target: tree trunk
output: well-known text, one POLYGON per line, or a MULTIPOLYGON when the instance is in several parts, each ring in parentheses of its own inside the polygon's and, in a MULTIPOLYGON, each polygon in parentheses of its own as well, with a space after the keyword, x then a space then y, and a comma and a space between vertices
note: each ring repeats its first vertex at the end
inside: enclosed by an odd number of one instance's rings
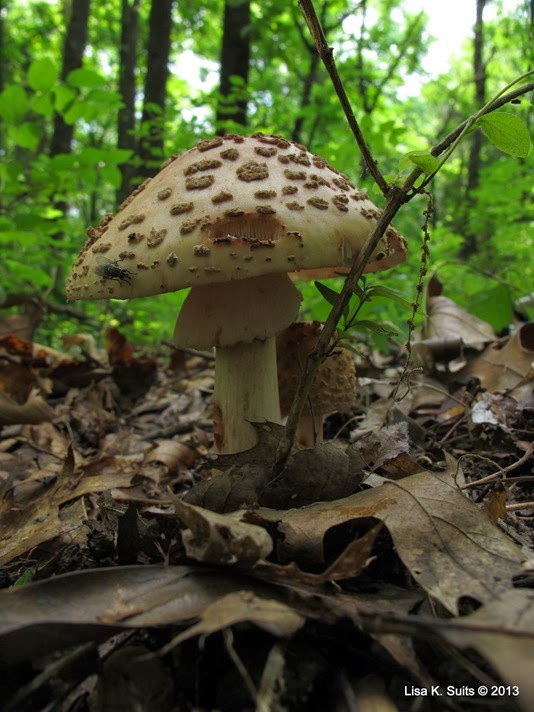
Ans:
MULTIPOLYGON (((64 81, 70 72, 82 66, 83 56, 87 43, 90 0, 72 0, 70 16, 66 31, 64 43, 61 76, 64 81)), ((54 156, 61 153, 70 153, 72 142, 74 126, 67 124, 60 114, 56 113, 54 117, 54 128, 50 146, 50 155, 54 156)))
MULTIPOLYGON (((311 98, 313 87, 317 81, 320 59, 318 52, 313 47, 309 47, 310 55, 310 62, 308 71, 304 80, 301 97, 300 108, 301 112, 303 112, 311 103, 311 98)), ((298 143, 302 143, 302 131, 305 119, 302 113, 296 119, 291 138, 298 143)), ((310 146, 311 144, 308 140, 307 145, 310 146)))
POLYGON ((142 160, 142 164, 139 173, 145 177, 151 177, 157 172, 164 156, 164 114, 166 102, 166 86, 169 73, 169 65, 171 37, 173 0, 152 0, 149 21, 149 34, 147 44, 147 67, 144 88, 144 100, 142 120, 142 137, 139 147, 139 154, 142 160))
MULTIPOLYGON (((90 6, 90 0, 72 0, 70 11, 70 17, 67 25, 63 49, 61 78, 64 82, 70 72, 81 67, 88 37, 88 25, 90 6)), ((62 115, 56 112, 54 116, 54 127, 49 150, 50 156, 71 153, 74 130, 74 125, 67 124, 62 115)), ((54 272, 54 289, 59 290, 63 297, 65 276, 62 267, 58 266, 54 272)), ((58 200, 53 198, 55 207, 65 215, 67 209, 67 202, 62 198, 58 200)), ((59 243, 64 238, 64 232, 58 231, 53 236, 54 240, 59 243)))
POLYGON ((220 98, 216 114, 217 133, 221 134, 232 130, 232 123, 243 127, 247 126, 247 94, 250 58, 250 31, 251 27, 250 10, 250 0, 243 0, 236 2, 232 0, 226 0, 224 10, 223 33, 220 65, 220 98))
MULTIPOLYGON (((473 194, 479 184, 481 164, 482 132, 476 131, 471 135, 471 140, 464 199, 464 216, 463 223, 464 241, 461 251, 461 256, 465 258, 476 253, 478 244, 477 233, 470 228, 469 221, 469 213, 474 203, 473 194)), ((486 69, 483 57, 484 41, 483 13, 487 0, 476 0, 476 20, 474 30, 473 79, 475 90, 475 104, 477 109, 482 107, 486 101, 486 69)))
POLYGON ((5 6, 5 2, 2 0, 0 0, 0 92, 4 89, 5 77, 5 57, 4 34, 4 16, 6 11, 5 6))
MULTIPOLYGON (((119 59, 119 91, 123 105, 119 111, 117 129, 118 137, 117 142, 118 148, 130 150, 134 153, 136 148, 135 127, 135 106, 136 84, 135 73, 137 65, 137 47, 139 32, 139 8, 140 0, 122 0, 121 27, 121 39, 119 59)), ((135 167, 132 161, 121 165, 122 182, 117 194, 117 202, 121 203, 132 191, 132 180, 136 171, 135 167)))

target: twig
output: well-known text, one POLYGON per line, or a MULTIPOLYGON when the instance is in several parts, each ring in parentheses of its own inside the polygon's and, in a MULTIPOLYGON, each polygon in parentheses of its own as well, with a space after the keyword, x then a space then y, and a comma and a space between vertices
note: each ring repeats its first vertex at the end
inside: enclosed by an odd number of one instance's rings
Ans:
POLYGON ((169 347, 175 351, 179 351, 183 352, 192 356, 199 357, 209 361, 215 361, 215 355, 211 352, 204 351, 191 348, 178 347, 172 342, 167 340, 163 340, 162 344, 169 347))
POLYGON ((523 456, 519 460, 512 464, 489 475, 475 481, 466 484, 462 486, 462 489, 466 489, 475 487, 482 485, 504 476, 505 477, 507 473, 516 469, 526 462, 534 452, 534 444, 531 444, 523 456))
POLYGON ((376 224, 375 228, 367 240, 354 262, 336 302, 332 308, 321 332, 315 348, 308 356, 305 363, 303 373, 288 418, 284 434, 277 451, 274 468, 276 476, 284 469, 295 438, 299 418, 307 399, 309 389, 314 379, 320 364, 327 354, 338 323, 352 295, 355 286, 362 275, 371 256, 392 219, 404 201, 404 194, 399 188, 394 188, 386 205, 376 224))
POLYGON ((389 194, 389 186, 379 169, 377 163, 370 150, 353 112, 348 98, 336 67, 332 49, 328 44, 319 19, 316 13, 312 0, 299 0, 299 5, 303 14, 310 33, 318 52, 329 75, 353 134, 356 140, 369 171, 384 195, 389 194))
POLYGON ((506 505, 506 511, 516 511, 526 509, 534 510, 534 500, 529 502, 517 503, 506 505))

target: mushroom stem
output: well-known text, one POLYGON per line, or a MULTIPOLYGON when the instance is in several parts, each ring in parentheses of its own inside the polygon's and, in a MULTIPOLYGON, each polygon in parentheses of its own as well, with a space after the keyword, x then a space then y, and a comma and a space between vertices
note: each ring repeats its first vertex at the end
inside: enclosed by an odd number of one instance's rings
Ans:
POLYGON ((214 418, 215 422, 215 443, 218 453, 240 452, 253 447, 257 439, 251 422, 281 422, 279 400, 275 336, 292 322, 298 313, 301 295, 286 274, 270 274, 231 282, 193 287, 183 305, 176 324, 174 343, 181 347, 207 348, 214 345, 216 349, 214 418))
POLYGON ((240 452, 251 448, 257 443, 257 434, 251 423, 267 421, 281 423, 279 403, 275 337, 264 340, 255 340, 250 343, 243 343, 228 347, 218 347, 216 351, 214 407, 214 436, 216 448, 219 453, 231 453, 240 452), (235 404, 241 404, 238 409, 235 404))

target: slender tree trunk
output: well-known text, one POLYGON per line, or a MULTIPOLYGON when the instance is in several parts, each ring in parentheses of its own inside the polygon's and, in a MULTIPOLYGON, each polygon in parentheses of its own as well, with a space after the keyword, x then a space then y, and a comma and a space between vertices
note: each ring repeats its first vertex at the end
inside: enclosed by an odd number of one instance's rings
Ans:
POLYGON ((5 79, 5 57, 4 34, 4 17, 6 10, 5 4, 4 0, 0 0, 0 92, 4 89, 5 79))
POLYGON ((226 0, 224 10, 223 35, 221 51, 220 88, 220 98, 216 114, 217 133, 223 133, 232 128, 229 122, 243 127, 247 125, 247 93, 250 59, 250 31, 251 27, 250 8, 250 0, 226 0))
MULTIPOLYGON (((88 37, 88 26, 90 6, 90 0, 73 0, 70 9, 70 16, 67 24, 63 50, 61 78, 64 82, 70 72, 81 67, 88 37)), ((54 127, 49 150, 50 156, 71 153, 74 130, 74 125, 67 124, 62 116, 56 112, 54 116, 54 127)), ((65 278, 62 267, 58 266, 53 272, 54 287, 63 296, 65 278)), ((61 196, 59 199, 54 199, 54 206, 65 215, 67 209, 67 201, 61 196)), ((58 244, 63 238, 65 233, 58 231, 52 236, 58 244)))
MULTIPOLYGON (((312 47, 310 48, 310 63, 308 71, 303 84, 300 106, 301 112, 310 105, 313 86, 317 81, 320 58, 318 52, 312 47)), ((302 143, 302 130, 304 125, 305 119, 302 113, 296 119, 292 133, 292 140, 302 143)))
MULTIPOLYGON (((72 0, 69 19, 64 40, 61 79, 65 80, 70 72, 82 66, 83 56, 87 43, 90 0, 72 0)), ((54 128, 50 146, 50 155, 54 156, 61 153, 70 153, 72 142, 74 126, 67 124, 60 114, 56 113, 54 117, 54 128)))
MULTIPOLYGON (((136 147, 135 128, 135 107, 136 85, 135 73, 137 65, 137 48, 139 32, 139 10, 140 0, 122 0, 121 29, 121 40, 119 58, 119 91, 123 105, 119 111, 117 129, 118 137, 117 142, 118 148, 135 151, 136 147)), ((117 192, 117 202, 121 203, 132 191, 132 180, 136 171, 135 166, 131 161, 121 166, 122 181, 120 188, 117 192)))
MULTIPOLYGON (((461 252, 461 257, 467 257, 476 253, 478 244, 477 235, 469 226, 469 213, 474 204, 473 194, 479 184, 481 165, 482 133, 476 130, 471 136, 471 140, 464 199, 464 211, 463 230, 465 237, 461 252)), ((476 20, 474 30, 473 79, 475 90, 475 108, 481 108, 486 102, 486 69, 483 57, 484 43, 484 34, 483 13, 487 0, 476 0, 476 20)))
POLYGON ((147 44, 147 67, 144 88, 144 100, 142 122, 142 137, 139 147, 139 152, 142 162, 139 172, 143 177, 150 177, 156 173, 163 158, 164 146, 163 134, 164 128, 163 124, 166 101, 166 86, 169 73, 169 63, 171 39, 173 0, 152 0, 149 21, 149 34, 147 44))

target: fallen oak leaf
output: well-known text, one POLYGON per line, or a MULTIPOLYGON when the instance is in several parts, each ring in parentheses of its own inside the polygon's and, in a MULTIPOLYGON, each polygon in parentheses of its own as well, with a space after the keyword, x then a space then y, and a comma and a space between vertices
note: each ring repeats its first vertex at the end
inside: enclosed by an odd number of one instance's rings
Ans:
POLYGON ((451 612, 457 614, 458 600, 464 595, 485 603, 510 588, 513 576, 518 573, 522 558, 519 550, 486 516, 475 504, 464 496, 455 484, 450 474, 424 471, 395 482, 390 482, 336 501, 316 503, 304 508, 287 511, 260 509, 255 513, 266 521, 275 522, 283 539, 277 543, 277 555, 284 560, 293 560, 315 566, 324 562, 324 541, 326 533, 333 527, 356 519, 373 518, 382 521, 391 535, 398 555, 419 585, 451 612))
POLYGON ((300 569, 295 562, 284 565, 275 564, 268 562, 258 562, 254 571, 267 580, 292 584, 303 584, 311 586, 315 586, 330 582, 344 580, 358 576, 370 563, 373 546, 377 536, 384 526, 379 522, 363 535, 352 541, 326 570, 320 573, 311 573, 300 569))

